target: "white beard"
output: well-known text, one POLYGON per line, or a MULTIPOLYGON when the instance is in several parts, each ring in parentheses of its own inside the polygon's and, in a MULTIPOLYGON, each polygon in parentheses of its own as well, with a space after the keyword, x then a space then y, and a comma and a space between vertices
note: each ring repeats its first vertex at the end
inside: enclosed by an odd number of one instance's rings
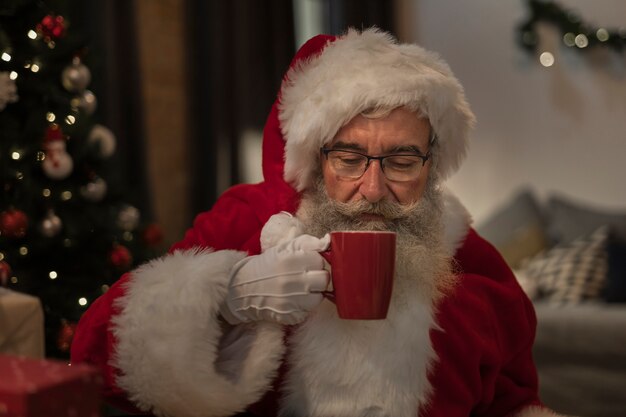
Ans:
POLYGON ((308 233, 320 236, 331 230, 364 229, 390 229, 398 232, 396 272, 391 303, 386 320, 361 321, 339 319, 334 304, 326 300, 320 306, 294 333, 290 341, 289 369, 280 417, 309 416, 362 417, 369 416, 416 416, 420 406, 427 402, 431 389, 427 376, 432 363, 437 359, 431 344, 429 333, 435 327, 434 308, 437 300, 451 283, 450 259, 442 248, 442 238, 440 194, 432 187, 419 203, 405 212, 405 217, 382 223, 356 224, 352 217, 337 214, 336 203, 329 202, 322 188, 304 197, 297 216, 305 225, 308 233))

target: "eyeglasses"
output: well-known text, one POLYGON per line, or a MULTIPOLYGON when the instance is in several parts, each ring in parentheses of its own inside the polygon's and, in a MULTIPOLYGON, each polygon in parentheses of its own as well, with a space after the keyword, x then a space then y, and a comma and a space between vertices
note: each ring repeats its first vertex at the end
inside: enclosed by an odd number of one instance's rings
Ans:
POLYGON ((332 169, 339 177, 350 179, 357 179, 361 177, 368 168, 372 160, 379 160, 382 172, 389 181, 400 182, 413 181, 418 178, 422 168, 431 156, 430 149, 426 155, 410 154, 395 154, 383 156, 371 156, 354 151, 340 150, 321 148, 320 151, 324 154, 332 169))

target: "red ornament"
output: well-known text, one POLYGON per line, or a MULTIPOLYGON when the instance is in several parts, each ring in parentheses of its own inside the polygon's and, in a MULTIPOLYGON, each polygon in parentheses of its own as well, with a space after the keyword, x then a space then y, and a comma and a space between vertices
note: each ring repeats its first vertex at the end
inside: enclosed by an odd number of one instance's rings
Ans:
POLYGON ((17 239, 22 238, 25 236, 28 225, 28 219, 25 213, 22 211, 14 209, 10 209, 1 213, 0 214, 0 234, 9 238, 13 238, 17 239))
POLYGON ((149 246, 152 247, 156 246, 162 243, 163 239, 163 234, 161 229, 158 225, 153 223, 147 226, 143 232, 142 237, 143 241, 149 246))
POLYGON ((132 264, 132 256, 129 250, 125 246, 121 245, 116 245, 111 251, 109 255, 109 260, 112 265, 121 270, 127 270, 132 264))
POLYGON ((41 22, 36 26, 37 31, 42 35, 47 42, 52 40, 56 40, 60 38, 65 34, 66 26, 64 18, 61 16, 57 16, 53 14, 49 14, 43 18, 41 22))
POLYGON ((10 265, 5 261, 0 261, 0 286, 6 287, 8 284, 9 277, 11 276, 12 272, 10 265))
POLYGON ((70 322, 63 320, 61 326, 57 335, 57 348, 62 352, 69 352, 76 328, 76 323, 70 322))

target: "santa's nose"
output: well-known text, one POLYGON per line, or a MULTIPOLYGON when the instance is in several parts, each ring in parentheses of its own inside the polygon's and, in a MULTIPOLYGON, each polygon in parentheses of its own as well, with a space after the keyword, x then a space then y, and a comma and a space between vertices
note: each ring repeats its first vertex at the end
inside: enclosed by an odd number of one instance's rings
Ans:
POLYGON ((377 202, 383 199, 388 195, 389 191, 386 183, 386 179, 380 163, 380 161, 373 160, 368 167, 363 175, 360 179, 361 182, 359 188, 360 193, 368 202, 373 203, 377 202))

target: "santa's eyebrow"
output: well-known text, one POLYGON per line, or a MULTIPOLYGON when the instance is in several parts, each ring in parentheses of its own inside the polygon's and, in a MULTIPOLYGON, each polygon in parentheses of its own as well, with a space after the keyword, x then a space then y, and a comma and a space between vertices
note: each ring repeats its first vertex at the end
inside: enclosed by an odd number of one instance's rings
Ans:
POLYGON ((388 154, 407 154, 405 153, 424 155, 424 153, 418 146, 412 145, 407 145, 405 146, 398 146, 393 148, 389 150, 388 154))
POLYGON ((365 153, 366 149, 362 146, 354 142, 345 141, 339 140, 332 145, 331 149, 351 150, 363 153, 365 153))
MULTIPOLYGON (((425 154, 418 146, 414 145, 398 145, 387 150, 383 155, 400 154, 414 154, 423 155, 425 154)), ((366 149, 362 146, 357 143, 343 140, 339 140, 333 144, 332 149, 350 150, 362 153, 366 153, 366 149)))

